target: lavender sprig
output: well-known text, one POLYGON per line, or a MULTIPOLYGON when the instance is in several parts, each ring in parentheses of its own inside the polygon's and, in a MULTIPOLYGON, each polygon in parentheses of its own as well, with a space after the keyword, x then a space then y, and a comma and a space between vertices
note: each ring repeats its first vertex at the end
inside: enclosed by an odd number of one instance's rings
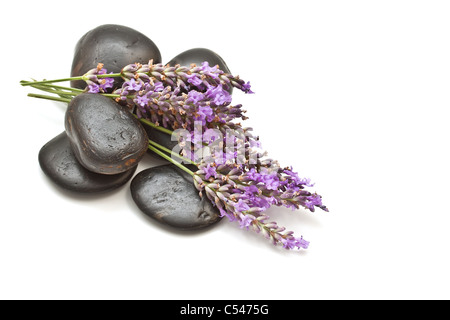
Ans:
POLYGON ((193 89, 201 91, 208 90, 211 86, 215 87, 222 86, 224 90, 234 87, 246 93, 252 93, 250 83, 243 80, 236 76, 226 73, 221 70, 216 66, 210 67, 208 62, 203 62, 201 66, 193 64, 190 67, 177 65, 173 66, 165 65, 161 63, 157 64, 153 64, 153 60, 149 60, 149 64, 142 64, 136 63, 125 66, 120 73, 124 80, 139 79, 144 82, 155 81, 159 81, 173 87, 179 87, 189 91, 193 89))
MULTIPOLYGON (((270 218, 263 213, 267 208, 260 203, 256 198, 249 201, 244 200, 241 190, 246 187, 245 183, 239 181, 239 168, 231 166, 223 165, 219 168, 206 167, 202 164, 198 165, 200 169, 194 173, 181 164, 162 152, 163 148, 157 148, 158 144, 150 142, 149 149, 155 152, 164 158, 170 161, 193 176, 194 185, 199 191, 199 195, 202 196, 204 191, 209 200, 219 209, 222 217, 226 216, 231 221, 239 221, 240 227, 249 230, 251 227, 256 233, 261 233, 275 245, 281 244, 286 249, 307 249, 310 243, 301 237, 296 237, 292 231, 288 231, 283 227, 278 226, 276 222, 272 221, 266 222, 270 218), (239 184, 244 187, 239 189, 239 184), (228 173, 226 174, 220 173, 223 171, 228 173)), ((260 195, 261 200, 264 197, 260 195)))
MULTIPOLYGON (((295 209, 302 207, 314 211, 315 207, 319 207, 328 212, 328 210, 322 203, 320 196, 302 189, 306 186, 311 186, 309 179, 302 179, 290 168, 278 169, 274 170, 275 162, 269 159, 262 159, 262 155, 257 154, 255 163, 248 162, 250 155, 254 152, 251 144, 259 143, 248 133, 249 127, 246 133, 240 125, 224 120, 217 121, 218 127, 222 132, 232 130, 233 134, 242 130, 241 134, 233 135, 234 142, 233 146, 244 146, 243 164, 231 166, 230 159, 239 159, 237 154, 224 153, 226 165, 217 166, 218 158, 213 159, 212 165, 205 162, 198 164, 199 168, 194 177, 194 183, 199 191, 205 191, 208 198, 218 207, 222 216, 226 216, 232 221, 238 220, 242 228, 251 228, 257 232, 261 232, 275 244, 281 243, 286 249, 301 248, 307 248, 309 243, 302 238, 294 237, 292 232, 285 232, 285 227, 280 227, 274 222, 265 222, 269 218, 261 213, 272 205, 283 206, 295 209)), ((170 87, 163 88, 160 82, 154 84, 140 83, 132 79, 124 85, 121 93, 121 100, 138 105, 138 112, 146 113, 158 110, 160 116, 163 116, 164 126, 180 119, 173 119, 166 115, 169 110, 174 116, 179 114, 182 107, 190 103, 192 108, 197 112, 215 103, 210 101, 204 101, 205 95, 195 90, 180 96, 178 86, 173 93, 170 87), (150 100, 154 103, 152 111, 150 100), (130 90, 135 93, 130 95, 130 90), (160 100, 163 96, 165 101, 160 100)), ((207 113, 201 118, 203 127, 206 123, 212 124, 211 114, 207 113)), ((198 114, 189 113, 187 117, 188 123, 192 125, 191 119, 199 120, 198 114)), ((153 112, 153 121, 158 124, 157 113, 153 112)))
POLYGON ((171 86, 164 86, 162 82, 145 82, 137 81, 133 78, 123 84, 122 88, 116 90, 111 94, 118 96, 114 99, 120 103, 129 105, 130 109, 135 110, 138 117, 147 119, 155 123, 174 130, 180 128, 194 130, 194 122, 199 121, 205 129, 221 123, 224 124, 237 118, 246 119, 243 115, 245 111, 241 109, 242 105, 230 106, 231 98, 227 92, 218 87, 213 88, 203 93, 193 90, 188 93, 181 93, 181 89, 177 87, 173 90, 171 86))
POLYGON ((90 93, 107 93, 108 89, 113 87, 114 79, 110 77, 106 78, 102 77, 102 78, 98 77, 101 75, 106 75, 107 71, 102 63, 99 63, 96 68, 90 70, 84 75, 85 79, 84 79, 87 85, 87 91, 90 93))
MULTIPOLYGON (((291 231, 286 232, 284 227, 278 226, 276 222, 265 222, 270 218, 262 212, 266 210, 273 204, 279 204, 277 199, 274 195, 267 194, 266 191, 271 188, 265 183, 260 183, 252 177, 255 173, 249 171, 243 172, 241 167, 222 165, 217 167, 213 165, 199 164, 199 169, 194 176, 194 183, 196 187, 200 192, 205 191, 207 196, 217 207, 223 216, 228 217, 230 221, 238 221, 241 228, 249 229, 250 227, 258 233, 262 233, 265 237, 271 240, 274 245, 281 244, 285 249, 301 248, 306 249, 310 243, 300 237, 295 237, 291 231)), ((310 206, 305 205, 309 200, 311 193, 305 191, 301 192, 297 192, 297 196, 291 200, 296 202, 297 207, 301 205, 311 210, 310 206)), ((304 188, 304 181, 301 181, 294 186, 300 190, 304 188)), ((265 174, 260 174, 267 180, 273 180, 273 175, 265 174)), ((299 175, 290 172, 295 180, 299 175)), ((283 195, 282 191, 277 195, 283 195)), ((327 208, 319 204, 325 210, 327 208)))
POLYGON ((264 213, 271 205, 282 206, 294 209, 302 207, 313 212, 317 208, 328 211, 322 203, 322 197, 305 189, 313 186, 309 179, 300 178, 290 167, 281 168, 276 161, 265 158, 266 154, 255 149, 260 147, 259 138, 252 135, 251 128, 243 128, 240 123, 234 123, 236 119, 247 120, 241 105, 231 106, 231 97, 227 90, 233 86, 247 93, 252 93, 249 83, 219 70, 217 66, 211 68, 206 61, 201 66, 191 65, 191 67, 155 65, 150 61, 148 65, 132 64, 124 67, 121 73, 108 74, 101 64, 82 76, 63 79, 25 82, 20 83, 60 96, 56 97, 33 94, 29 96, 65 102, 69 102, 75 96, 83 92, 82 90, 53 85, 56 81, 83 80, 88 84, 84 92, 98 93, 113 98, 119 103, 128 105, 141 121, 169 134, 181 127, 189 133, 179 139, 179 145, 189 145, 178 154, 150 140, 148 148, 165 158, 193 176, 193 181, 200 194, 204 193, 219 210, 222 216, 228 217, 230 221, 238 221, 241 228, 250 229, 262 234, 276 245, 280 244, 287 249, 301 248, 307 249, 309 242, 271 221, 264 213), (217 147, 220 152, 198 159, 194 156, 196 148, 204 146, 217 147), (215 136, 207 138, 196 133, 197 125, 205 134, 210 130, 217 130, 223 139, 216 140, 215 136), (126 80, 122 87, 111 91, 115 77, 121 77, 126 80), (197 165, 198 171, 194 173, 180 163, 180 160, 197 165))

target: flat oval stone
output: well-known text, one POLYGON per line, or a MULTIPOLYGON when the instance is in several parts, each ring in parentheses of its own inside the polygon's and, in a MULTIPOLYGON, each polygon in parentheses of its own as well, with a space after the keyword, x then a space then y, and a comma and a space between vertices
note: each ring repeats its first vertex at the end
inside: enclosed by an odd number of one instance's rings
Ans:
POLYGON ((65 117, 65 128, 75 155, 80 164, 90 171, 102 174, 116 174, 127 171, 136 166, 145 154, 148 147, 148 137, 140 122, 129 112, 127 108, 118 104, 110 98, 97 94, 84 93, 72 99, 68 106, 65 117))
MULTIPOLYGON (((209 49, 203 48, 194 48, 189 50, 188 50, 181 53, 176 56, 167 63, 173 66, 177 64, 183 66, 189 66, 193 63, 199 66, 205 61, 207 61, 211 67, 217 65, 218 65, 220 70, 224 71, 226 73, 231 73, 228 67, 222 57, 215 52, 209 49)), ((232 91, 232 87, 228 91, 231 95, 232 91)))
MULTIPOLYGON (((71 72, 71 76, 79 76, 83 75, 88 71, 97 67, 98 63, 103 63, 108 72, 118 73, 128 64, 136 63, 147 64, 151 58, 154 63, 161 63, 161 57, 160 51, 153 41, 143 34, 131 28, 124 26, 112 24, 108 24, 99 26, 85 34, 78 42, 75 49, 71 72)), ((72 81, 71 86, 77 88, 84 89, 87 84, 83 81, 72 81)), ((121 78, 115 78, 114 87, 119 87, 123 81, 121 78)))
POLYGON ((214 207, 209 199, 204 195, 201 199, 193 183, 192 177, 187 173, 172 164, 147 169, 137 174, 131 183, 131 194, 135 202, 142 212, 152 218, 166 225, 182 230, 193 230, 205 228, 216 223, 221 220, 219 211, 214 207))
POLYGON ((43 171, 54 183, 63 188, 74 192, 85 193, 104 192, 116 189, 128 182, 136 171, 136 167, 122 173, 115 175, 105 175, 94 173, 89 171, 79 164, 73 152, 68 137, 64 131, 44 145, 41 149, 38 157, 40 165, 43 171))

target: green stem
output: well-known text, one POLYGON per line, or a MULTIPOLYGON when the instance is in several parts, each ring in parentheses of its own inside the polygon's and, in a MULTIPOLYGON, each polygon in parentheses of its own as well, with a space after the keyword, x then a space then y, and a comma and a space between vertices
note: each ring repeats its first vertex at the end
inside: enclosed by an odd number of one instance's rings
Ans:
MULTIPOLYGON (((60 82, 73 81, 81 80, 85 81, 89 78, 85 75, 82 76, 72 77, 67 78, 55 79, 51 80, 33 81, 22 81, 20 82, 22 86, 27 86, 35 84, 44 84, 60 82)), ((108 74, 96 75, 97 78, 108 78, 121 77, 121 73, 116 73, 114 74, 108 74)))
POLYGON ((138 119, 138 120, 147 125, 155 129, 167 134, 171 135, 175 132, 160 126, 158 126, 155 124, 146 119, 142 118, 138 119))
POLYGON ((197 163, 185 157, 181 156, 175 152, 149 139, 149 143, 154 146, 165 152, 170 154, 176 157, 182 161, 184 161, 197 166, 197 163))
POLYGON ((184 171, 188 173, 193 176, 196 174, 190 170, 180 163, 174 160, 170 157, 155 147, 149 144, 148 148, 162 157, 175 165, 184 171))
POLYGON ((75 92, 81 93, 85 92, 85 90, 76 88, 69 87, 63 86, 54 85, 50 84, 42 84, 35 87, 47 87, 52 88, 65 90, 75 92))
POLYGON ((54 89, 50 87, 42 85, 33 86, 34 88, 47 92, 62 96, 75 96, 79 94, 78 92, 71 92, 54 89))
MULTIPOLYGON (((31 86, 34 88, 47 92, 49 92, 60 95, 64 95, 75 96, 85 92, 85 90, 74 88, 49 84, 37 84, 33 83, 31 86), (68 90, 66 91, 61 91, 63 90, 68 90), (57 90, 57 89, 61 89, 62 90, 57 90)), ((118 94, 114 94, 100 93, 101 95, 112 98, 117 98, 121 96, 118 94)))
POLYGON ((38 89, 47 88, 51 88, 65 90, 75 92, 82 93, 86 90, 81 89, 64 86, 55 85, 50 83, 39 84, 35 84, 38 82, 36 81, 31 82, 22 80, 21 82, 20 80, 20 84, 24 85, 28 85, 38 89))
POLYGON ((34 94, 31 93, 27 95, 30 97, 43 99, 57 101, 61 102, 70 103, 71 99, 68 99, 59 97, 55 97, 46 95, 34 94))
POLYGON ((117 98, 121 96, 118 94, 114 94, 100 93, 102 95, 106 97, 115 98, 117 98))
MULTIPOLYGON (((140 118, 139 121, 157 130, 167 134, 171 135, 175 132, 168 129, 157 125, 144 118, 140 118)), ((66 98, 52 97, 54 96, 35 94, 31 93, 27 96, 31 97, 44 99, 70 103, 71 99, 66 98)), ((40 90, 57 94, 70 95, 78 95, 73 93, 41 88, 44 87, 51 87, 47 85, 36 85, 35 88, 40 90)), ((121 97, 117 94, 101 94, 104 96, 114 98, 121 97)), ((79 89, 75 89, 74 92, 85 92, 79 89)), ((59 87, 62 89, 68 88, 66 87, 59 87)))
POLYGON ((59 82, 71 81, 80 80, 84 80, 84 76, 78 76, 80 77, 76 77, 57 79, 52 80, 34 81, 28 81, 30 82, 25 81, 21 81, 21 85, 23 86, 27 86, 35 84, 45 84, 59 82))
POLYGON ((97 78, 101 79, 99 78, 113 78, 122 77, 122 74, 120 73, 115 73, 113 74, 105 74, 97 75, 96 74, 97 78))

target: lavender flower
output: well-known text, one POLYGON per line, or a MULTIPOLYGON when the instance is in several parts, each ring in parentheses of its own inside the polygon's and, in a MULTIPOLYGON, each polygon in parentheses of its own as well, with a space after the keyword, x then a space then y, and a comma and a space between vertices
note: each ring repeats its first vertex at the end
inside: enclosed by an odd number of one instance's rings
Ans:
POLYGON ((298 238, 292 237, 288 237, 290 238, 282 238, 281 241, 283 243, 283 247, 287 249, 293 249, 296 247, 306 249, 309 247, 309 242, 303 239, 303 237, 298 238))
MULTIPOLYGON (((193 174, 194 184, 201 194, 205 194, 219 210, 222 217, 227 217, 231 221, 237 221, 241 228, 261 233, 275 245, 280 244, 286 249, 308 249, 309 242, 271 221, 264 212, 273 205, 296 209, 302 208, 314 212, 316 208, 328 211, 320 196, 305 189, 313 186, 310 179, 302 178, 290 167, 281 168, 277 161, 267 158, 265 153, 259 151, 260 145, 259 138, 251 134, 252 129, 243 127, 236 119, 247 120, 241 105, 231 105, 231 96, 227 90, 233 87, 252 94, 250 83, 222 71, 216 66, 210 66, 206 61, 200 66, 192 65, 188 67, 153 64, 151 60, 146 66, 138 63, 128 65, 123 68, 120 75, 125 81, 121 88, 117 88, 108 96, 113 96, 118 103, 126 105, 139 117, 172 130, 183 128, 188 133, 179 139, 179 144, 186 146, 180 153, 198 166, 198 171, 193 174), (196 148, 203 148, 206 143, 211 150, 210 155, 200 159, 195 158, 196 148), (198 129, 206 135, 199 134, 198 129)), ((107 71, 101 63, 96 68, 91 70, 82 77, 87 83, 86 91, 93 93, 104 93, 113 87, 114 81, 113 77, 106 77, 107 71)))
POLYGON ((183 128, 193 132, 195 121, 200 121, 204 131, 210 126, 214 124, 226 124, 237 118, 245 119, 241 105, 231 106, 228 93, 224 94, 220 85, 206 94, 193 90, 186 94, 181 92, 181 88, 177 87, 173 90, 170 86, 163 87, 163 82, 149 82, 137 81, 134 78, 123 83, 122 88, 116 90, 112 93, 120 96, 115 100, 122 104, 127 104, 131 110, 136 110, 137 117, 143 117, 154 123, 162 124, 163 126, 172 130, 183 128))
POLYGON ((253 222, 256 218, 253 215, 249 214, 242 214, 242 213, 238 216, 240 216, 240 222, 239 220, 240 226, 241 228, 245 228, 248 230, 250 226, 251 226, 253 222))
POLYGON ((151 59, 149 64, 131 64, 124 67, 121 72, 122 78, 129 80, 134 78, 139 79, 145 82, 152 81, 160 81, 172 87, 179 87, 190 90, 194 89, 202 91, 209 88, 209 85, 214 86, 222 85, 223 89, 228 90, 231 86, 239 89, 246 93, 253 93, 249 82, 245 83, 239 76, 235 76, 225 73, 216 66, 210 67, 206 61, 199 67, 194 64, 190 67, 177 65, 172 67, 168 65, 158 64, 154 64, 151 59))
MULTIPOLYGON (((136 96, 135 101, 135 102, 138 106, 143 107, 147 106, 150 100, 148 96, 144 95, 142 96, 136 96)), ((145 112, 145 109, 142 110, 145 112)))
MULTIPOLYGON (((112 94, 120 96, 115 100, 122 104, 127 104, 139 117, 143 117, 152 122, 173 130, 180 128, 188 129, 193 133, 195 121, 200 121, 204 131, 211 127, 227 125, 232 121, 239 118, 243 120, 248 119, 242 114, 246 111, 241 109, 241 105, 231 106, 231 95, 226 91, 230 86, 241 87, 245 92, 250 92, 250 85, 235 77, 224 73, 217 66, 211 67, 206 61, 199 67, 192 65, 190 69, 186 67, 165 67, 161 64, 153 65, 151 61, 148 65, 134 64, 127 65, 122 69, 121 76, 126 80, 121 88, 116 89, 112 94), (189 89, 187 94, 182 92, 182 88, 189 89)), ((100 78, 96 76, 106 74, 106 70, 100 63, 97 68, 90 71, 84 76, 88 84, 88 91, 94 93, 103 93, 114 84, 112 78, 100 78)), ((224 131, 230 128, 219 128, 224 131)))
POLYGON ((293 249, 297 246, 298 240, 296 238, 292 237, 290 238, 286 238, 288 239, 282 238, 281 241, 283 245, 283 248, 288 249, 293 249))
POLYGON ((300 248, 307 249, 309 246, 310 242, 303 239, 303 237, 299 237, 301 238, 297 238, 296 241, 297 241, 295 245, 300 248))
POLYGON ((210 177, 214 177, 215 178, 217 176, 216 169, 209 164, 205 167, 204 166, 205 179, 210 179, 210 177))
MULTIPOLYGON (((241 212, 249 210, 250 208, 246 202, 241 199, 239 199, 237 203, 234 204, 234 209, 239 212, 241 212)), ((243 219, 245 218, 241 216, 241 219, 243 219)))
POLYGON ((100 85, 99 85, 95 83, 92 83, 88 85, 88 92, 91 93, 99 93, 100 91, 100 85))
POLYGON ((210 67, 208 62, 206 61, 205 60, 200 68, 200 69, 203 73, 203 74, 218 80, 219 74, 223 74, 224 73, 220 71, 218 67, 218 65, 211 67, 210 67))
POLYGON ((107 70, 103 68, 104 65, 100 62, 96 68, 92 69, 86 73, 83 77, 87 84, 87 88, 89 93, 105 93, 108 89, 113 87, 114 79, 112 78, 98 78, 97 75, 103 75, 107 73, 107 70))
POLYGON ((250 82, 246 82, 248 83, 245 83, 241 85, 242 87, 242 89, 241 90, 247 93, 252 94, 255 92, 251 91, 251 87, 250 82))
POLYGON ((197 74, 191 74, 193 75, 188 75, 186 76, 187 80, 187 82, 199 88, 200 87, 202 86, 203 82, 199 77, 197 74))
POLYGON ((126 86, 129 91, 137 91, 141 90, 142 86, 142 84, 141 82, 137 82, 133 77, 132 79, 127 82, 126 81, 126 86))
POLYGON ((213 103, 217 106, 223 105, 231 103, 231 95, 225 90, 223 88, 221 84, 214 86, 209 85, 207 90, 205 94, 207 98, 211 99, 213 103))
POLYGON ((194 116, 194 119, 197 121, 201 121, 203 126, 207 125, 206 124, 206 122, 211 122, 214 120, 214 116, 213 111, 210 106, 200 106, 198 109, 198 110, 194 116))
POLYGON ((201 101, 205 99, 205 95, 204 94, 199 92, 195 90, 190 90, 188 94, 188 98, 186 101, 187 104, 191 103, 195 105, 199 103, 201 101))
POLYGON ((262 213, 272 205, 283 205, 289 207, 301 207, 314 211, 315 206, 327 211, 319 196, 303 189, 310 184, 308 179, 302 179, 290 168, 279 169, 276 162, 269 159, 258 159, 258 165, 251 168, 248 162, 240 165, 230 164, 212 164, 202 161, 198 166, 199 170, 194 174, 194 184, 200 192, 205 190, 207 196, 218 208, 222 216, 228 217, 230 221, 238 221, 241 228, 250 229, 262 234, 275 244, 280 244, 286 249, 307 249, 310 243, 301 237, 295 237, 291 231, 286 232, 284 227, 279 227, 275 221, 267 222, 268 217, 262 213))

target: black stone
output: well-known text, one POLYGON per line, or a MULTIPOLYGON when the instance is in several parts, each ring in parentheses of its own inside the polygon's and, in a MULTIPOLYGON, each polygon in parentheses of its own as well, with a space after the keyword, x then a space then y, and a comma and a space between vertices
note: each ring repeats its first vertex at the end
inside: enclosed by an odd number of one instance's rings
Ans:
MULTIPOLYGON (((136 63, 147 64, 151 58, 154 63, 161 63, 161 55, 159 50, 153 41, 143 34, 129 27, 119 25, 109 24, 99 26, 85 34, 78 42, 76 46, 71 72, 71 76, 79 76, 83 75, 88 71, 97 67, 98 63, 103 63, 108 72, 118 73, 128 64, 136 63)), ((87 84, 83 81, 72 81, 71 86, 77 88, 84 89, 87 84)), ((114 87, 119 87, 124 81, 120 78, 115 78, 114 87)))
POLYGON ((219 211, 214 207, 209 199, 204 194, 201 199, 193 183, 192 176, 172 164, 144 170, 137 174, 131 183, 131 194, 135 202, 142 212, 154 219, 166 225, 182 230, 193 230, 205 228, 216 223, 221 220, 219 211))
MULTIPOLYGON (((184 66, 189 66, 194 63, 199 66, 205 61, 207 61, 211 67, 217 65, 218 65, 220 70, 224 71, 226 73, 231 73, 223 58, 213 51, 205 48, 195 48, 183 52, 179 54, 168 62, 171 66, 175 66, 177 64, 184 66)), ((231 95, 232 92, 232 88, 231 85, 228 91, 231 95)))
POLYGON ((103 174, 116 174, 127 171, 137 165, 144 155, 148 147, 148 140, 146 132, 140 123, 127 108, 118 104, 110 98, 97 94, 84 93, 77 96, 70 102, 66 112, 65 123, 66 131, 71 143, 74 153, 80 164, 90 171, 103 174))
POLYGON ((111 191, 123 185, 130 180, 135 172, 137 167, 135 167, 123 173, 115 175, 104 175, 91 172, 80 165, 75 156, 70 145, 70 142, 65 132, 63 132, 47 143, 41 149, 38 158, 41 167, 43 171, 54 183, 63 188, 72 191, 83 193, 91 193, 111 191))

